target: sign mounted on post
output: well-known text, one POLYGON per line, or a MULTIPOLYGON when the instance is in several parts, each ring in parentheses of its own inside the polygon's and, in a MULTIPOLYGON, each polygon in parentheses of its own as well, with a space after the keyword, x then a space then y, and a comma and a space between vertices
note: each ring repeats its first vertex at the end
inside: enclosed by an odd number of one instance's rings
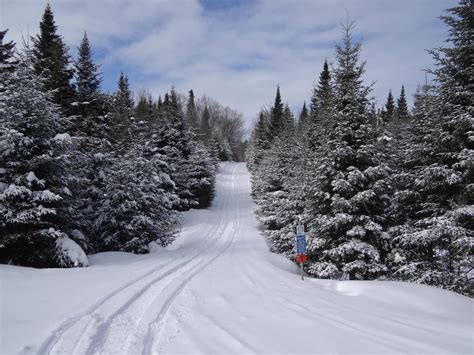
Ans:
POLYGON ((297 256, 296 258, 296 262, 300 264, 301 278, 303 280, 304 280, 303 269, 303 263, 307 261, 308 257, 304 254, 306 254, 307 246, 306 237, 304 231, 304 226, 302 225, 297 225, 296 230, 296 252, 297 256))

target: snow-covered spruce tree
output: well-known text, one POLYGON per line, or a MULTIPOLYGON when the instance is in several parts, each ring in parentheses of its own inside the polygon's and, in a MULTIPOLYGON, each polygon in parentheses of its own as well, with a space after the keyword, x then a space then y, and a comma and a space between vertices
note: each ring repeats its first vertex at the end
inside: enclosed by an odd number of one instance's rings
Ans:
POLYGON ((200 132, 199 136, 201 141, 207 149, 209 153, 211 158, 216 166, 219 160, 219 154, 218 143, 214 136, 210 121, 210 114, 208 109, 205 105, 202 115, 200 123, 200 132))
POLYGON ((210 120, 209 113, 206 106, 203 113, 203 119, 200 126, 198 119, 198 114, 193 90, 190 90, 186 108, 185 134, 187 137, 187 144, 189 147, 190 153, 188 157, 186 166, 189 178, 188 179, 189 189, 197 206, 195 207, 204 208, 209 207, 214 197, 215 177, 217 170, 217 152, 212 142, 212 133, 209 120, 210 120))
POLYGON ((293 114, 287 102, 284 107, 283 116, 283 127, 285 134, 294 134, 295 126, 295 119, 293 114))
POLYGON ((39 267, 55 267, 87 266, 88 262, 86 255, 78 245, 67 236, 67 220, 71 217, 66 214, 63 202, 69 193, 65 180, 67 161, 66 149, 70 146, 70 136, 64 132, 65 122, 58 109, 51 101, 50 93, 44 89, 43 80, 35 74, 30 50, 26 48, 14 70, 0 73, 0 262, 39 267))
POLYGON ((274 142, 285 140, 294 133, 294 123, 292 119, 291 111, 285 109, 281 99, 280 88, 278 85, 276 93, 274 104, 267 114, 262 110, 253 133, 253 149, 250 166, 255 165, 253 172, 253 185, 252 192, 253 196, 257 198, 256 202, 259 203, 259 199, 263 197, 267 192, 273 192, 280 189, 282 176, 278 174, 274 176, 266 172, 266 167, 262 165, 264 160, 268 162, 269 156, 277 157, 279 152, 277 148, 271 152, 275 145, 274 142))
POLYGON ((303 105, 302 109, 299 115, 297 127, 298 132, 304 134, 305 130, 307 129, 309 117, 309 112, 306 106, 306 102, 304 102, 303 105))
POLYGON ((103 198, 102 186, 105 166, 111 151, 108 136, 109 131, 105 113, 109 110, 107 96, 100 91, 101 76, 98 72, 98 65, 94 63, 89 42, 85 32, 78 50, 78 58, 75 64, 75 78, 77 89, 75 100, 71 108, 73 115, 69 129, 75 153, 70 158, 70 169, 75 173, 68 176, 68 184, 72 194, 66 201, 71 215, 76 216, 70 221, 71 226, 76 234, 83 236, 82 247, 93 248, 89 239, 93 239, 94 229, 97 207, 101 205, 103 198))
POLYGON ((145 90, 141 90, 143 91, 139 91, 138 97, 138 101, 135 107, 135 112, 134 116, 138 121, 149 122, 154 119, 154 117, 157 113, 157 105, 153 101, 151 94, 145 90))
POLYGON ((169 168, 169 173, 172 179, 176 184, 177 193, 180 199, 175 208, 181 211, 187 210, 192 207, 197 205, 193 198, 189 182, 188 161, 190 153, 189 138, 186 134, 186 129, 182 109, 180 105, 176 91, 172 89, 170 94, 166 94, 163 103, 163 108, 161 111, 160 126, 154 141, 155 146, 168 164, 169 168))
POLYGON ((104 198, 98 212, 97 218, 95 223, 96 235, 94 246, 97 251, 104 251, 117 250, 138 253, 149 253, 149 244, 156 241, 162 245, 168 245, 173 239, 171 228, 178 218, 174 209, 177 198, 175 194, 175 185, 168 175, 161 170, 168 164, 161 160, 159 155, 155 155, 149 158, 145 158, 139 148, 128 153, 125 157, 112 158, 111 166, 104 178, 104 198))
POLYGON ((375 157, 375 114, 370 108, 368 96, 370 88, 363 84, 363 75, 365 71, 365 63, 359 63, 360 44, 353 41, 351 34, 353 26, 348 24, 344 29, 343 43, 335 48, 338 64, 334 71, 334 113, 324 134, 326 138, 317 151, 317 163, 312 165, 308 212, 311 217, 309 224, 309 251, 311 262, 308 270, 311 274, 325 278, 338 278, 346 276, 351 279, 372 279, 385 272, 383 261, 387 234, 383 232, 384 212, 388 199, 386 195, 386 169, 375 157))
POLYGON ((216 161, 211 155, 207 147, 199 142, 196 136, 192 133, 184 120, 184 116, 178 98, 177 94, 173 88, 170 94, 166 94, 160 112, 159 123, 157 129, 149 144, 156 153, 161 155, 163 160, 167 163, 167 172, 176 184, 176 191, 180 198, 176 203, 175 208, 180 211, 186 210, 192 207, 207 207, 213 198, 214 180, 216 169, 216 161))
POLYGON ((75 70, 76 96, 73 106, 73 113, 76 115, 80 115, 83 117, 96 117, 104 114, 104 100, 103 95, 100 90, 101 81, 102 81, 100 73, 98 71, 99 66, 95 64, 92 57, 92 53, 88 37, 85 31, 78 50, 78 58, 75 62, 74 66, 75 70))
POLYGON ((154 102, 151 94, 145 90, 140 90, 138 94, 138 102, 134 109, 133 119, 130 120, 129 130, 130 134, 130 143, 132 146, 139 145, 148 145, 153 134, 157 131, 160 124, 159 119, 160 115, 157 103, 154 102))
MULTIPOLYGON (((154 156, 166 163, 161 168, 162 172, 168 174, 176 186, 176 193, 180 197, 174 200, 174 208, 181 211, 194 207, 204 208, 209 206, 214 195, 215 176, 217 169, 217 160, 213 153, 217 155, 217 152, 212 150, 211 128, 207 126, 205 135, 196 136, 189 124, 185 120, 177 94, 173 88, 170 94, 166 93, 164 101, 159 100, 157 104, 152 104, 152 100, 139 99, 139 106, 144 106, 143 111, 149 112, 144 115, 138 112, 132 124, 132 131, 137 132, 133 135, 141 138, 135 144, 145 144, 145 155, 149 157, 154 156), (144 131, 134 128, 137 124, 141 124, 144 119, 144 131)), ((203 123, 208 124, 208 120, 204 119, 203 123)))
MULTIPOLYGON (((301 190, 301 180, 303 176, 304 158, 301 154, 302 148, 302 141, 297 139, 297 132, 293 116, 287 104, 282 111, 281 123, 278 135, 274 137, 271 144, 268 133, 273 131, 268 129, 270 120, 265 117, 275 117, 275 108, 269 113, 261 112, 253 133, 251 147, 249 151, 252 161, 252 181, 253 185, 252 194, 258 206, 256 212, 257 216, 266 229, 264 233, 270 245, 272 251, 283 254, 290 258, 294 256, 294 226, 303 210, 304 204, 298 194, 301 190)), ((282 100, 278 89, 275 102, 277 107, 282 100)))
POLYGON ((252 132, 249 145, 246 153, 247 157, 247 166, 250 172, 254 173, 259 165, 265 153, 270 147, 269 119, 270 115, 269 112, 262 110, 259 115, 252 132))
POLYGON ((211 140, 212 142, 212 130, 210 122, 210 114, 208 109, 207 106, 205 106, 202 114, 200 126, 200 134, 202 138, 203 143, 207 146, 211 146, 212 145, 211 140))
MULTIPOLYGON (((199 208, 204 208, 209 207, 214 197, 215 177, 217 170, 217 163, 215 145, 212 144, 212 140, 209 142, 200 135, 197 129, 198 125, 196 107, 194 101, 194 94, 191 89, 189 96, 186 112, 186 119, 184 122, 184 137, 183 152, 184 164, 181 169, 187 176, 187 187, 191 194, 192 206, 199 208)), ((203 127, 207 137, 209 133, 210 127, 206 127, 209 123, 207 116, 203 127)))
MULTIPOLYGON (((268 165, 270 161, 274 162, 278 157, 282 140, 286 141, 288 136, 294 133, 294 123, 292 119, 291 111, 283 105, 280 92, 280 88, 278 85, 276 93, 274 104, 268 112, 262 110, 260 114, 252 135, 252 145, 248 152, 249 158, 249 166, 252 172, 253 176, 252 194, 256 199, 257 204, 266 204, 262 201, 267 200, 268 194, 277 191, 281 188, 282 180, 282 175, 278 174, 273 176, 266 170, 274 168, 268 165), (274 147, 276 142, 278 142, 278 147, 274 147)), ((261 207, 265 210, 267 207, 261 207)))
POLYGON ((398 99, 397 100, 397 105, 395 115, 396 115, 396 119, 400 121, 407 121, 409 118, 408 106, 406 98, 404 85, 402 85, 400 95, 398 99))
POLYGON ((111 123, 108 134, 113 141, 111 150, 93 155, 97 160, 99 175, 97 181, 99 195, 94 206, 96 216, 94 226, 95 233, 92 239, 94 250, 99 251, 121 250, 136 253, 147 253, 151 242, 157 242, 162 245, 168 245, 173 239, 172 226, 177 222, 177 215, 174 209, 179 200, 176 194, 176 186, 169 174, 170 168, 164 157, 152 143, 160 126, 157 107, 148 93, 140 92, 137 107, 134 108, 126 76, 122 74, 119 80, 119 90, 114 96, 111 123))
POLYGON ((293 131, 286 136, 276 139, 270 150, 266 152, 265 156, 258 168, 254 178, 255 194, 255 199, 258 205, 256 212, 259 219, 266 229, 264 233, 272 251, 283 254, 291 259, 295 256, 294 243, 294 227, 303 211, 304 201, 298 193, 301 191, 304 174, 304 158, 301 154, 301 142, 297 141, 293 131))
POLYGON ((319 79, 318 85, 313 88, 311 99, 311 103, 310 112, 313 119, 321 115, 321 110, 326 108, 330 106, 330 102, 332 97, 331 78, 329 67, 326 59, 323 66, 323 69, 320 74, 319 79))
POLYGON ((13 70, 17 61, 14 55, 15 45, 13 41, 11 41, 4 43, 4 39, 6 34, 9 30, 0 31, 0 72, 9 71, 13 70))
POLYGON ((188 185, 194 202, 194 206, 200 208, 205 208, 210 206, 214 197, 215 180, 215 176, 217 172, 217 167, 216 160, 211 155, 208 149, 198 140, 191 141, 190 152, 187 162, 188 185))
POLYGON ((415 120, 418 116, 423 124, 420 126, 419 149, 414 150, 413 157, 422 163, 412 169, 415 176, 412 188, 419 193, 419 202, 415 210, 416 214, 404 224, 392 230, 401 252, 400 268, 395 273, 406 279, 421 283, 435 285, 469 295, 473 294, 472 268, 474 216, 473 199, 474 186, 473 182, 473 121, 474 107, 473 103, 474 71, 473 57, 474 23, 473 5, 471 1, 461 0, 457 6, 448 10, 451 14, 441 17, 450 29, 449 41, 453 47, 435 49, 432 53, 437 64, 432 72, 435 76, 434 97, 417 104, 419 108, 425 108, 427 102, 432 104, 429 110, 414 112, 415 120), (428 146, 431 153, 424 156, 428 146))
MULTIPOLYGON (((433 86, 425 85, 418 88, 415 94, 414 109, 408 121, 396 120, 382 127, 379 142, 379 148, 385 150, 386 160, 393 172, 392 181, 394 192, 390 206, 386 213, 392 226, 402 225, 408 220, 416 220, 418 213, 422 210, 420 189, 415 184, 422 168, 434 162, 437 157, 430 142, 436 141, 437 130, 430 118, 433 114, 435 97, 433 93, 433 86)), ((397 247, 391 252, 392 256, 399 260, 397 247)))
POLYGON ((384 109, 382 112, 382 116, 383 124, 393 121, 395 113, 395 105, 393 97, 391 90, 389 90, 389 94, 388 94, 384 109))
POLYGON ((259 219, 266 228, 265 235, 270 244, 271 250, 280 253, 291 253, 293 248, 293 219, 295 215, 294 206, 292 206, 291 195, 290 191, 294 182, 293 175, 295 171, 294 166, 298 157, 296 146, 293 142, 294 136, 294 130, 288 127, 286 132, 281 132, 279 136, 274 139, 272 145, 268 150, 264 150, 262 158, 255 170, 253 174, 253 193, 258 206, 256 212, 259 219), (291 235, 288 241, 288 231, 291 235))
POLYGON ((193 90, 190 90, 187 104, 186 109, 186 119, 190 128, 194 131, 195 134, 197 134, 198 122, 198 118, 197 111, 195 103, 195 98, 193 90))
POLYGON ((266 228, 265 234, 272 250, 285 255, 290 258, 294 258, 295 254, 294 245, 294 225, 306 221, 305 205, 306 193, 308 188, 307 167, 310 153, 320 142, 316 133, 322 117, 326 117, 329 110, 330 95, 329 70, 326 62, 318 86, 313 91, 313 112, 310 117, 304 106, 298 128, 295 127, 291 112, 286 104, 282 111, 281 128, 280 133, 271 141, 271 134, 275 132, 271 123, 278 115, 279 109, 275 110, 278 106, 282 107, 280 94, 278 89, 273 108, 269 111, 262 111, 254 128, 248 152, 248 164, 252 174, 252 194, 258 206, 257 214, 261 222, 266 228))
POLYGON ((45 78, 44 83, 45 88, 52 92, 54 102, 59 105, 63 111, 68 114, 75 95, 73 86, 71 83, 73 76, 73 70, 70 66, 71 62, 67 47, 64 42, 62 37, 57 33, 57 27, 55 23, 53 11, 48 3, 43 14, 40 24, 40 32, 37 36, 32 38, 33 44, 34 64, 37 75, 41 75, 45 78))
POLYGON ((311 110, 306 133, 300 137, 304 143, 305 154, 307 157, 310 152, 314 153, 321 144, 324 139, 323 131, 327 125, 333 113, 333 97, 334 95, 331 80, 331 73, 327 61, 324 61, 323 69, 320 74, 318 84, 312 89, 311 104, 311 110))
POLYGON ((316 185, 314 185, 317 176, 313 173, 315 168, 323 164, 321 160, 325 153, 321 150, 325 143, 329 130, 329 123, 334 114, 334 89, 331 80, 332 76, 326 59, 320 73, 318 83, 312 88, 311 103, 311 111, 304 130, 299 131, 296 140, 300 144, 299 153, 301 160, 299 171, 299 177, 295 182, 295 192, 292 199, 300 201, 304 206, 300 214, 298 223, 303 224, 307 226, 312 217, 308 207, 307 196, 314 193, 316 185))
POLYGON ((115 94, 112 99, 111 111, 107 119, 108 123, 108 135, 109 139, 112 144, 112 149, 117 156, 125 154, 131 148, 130 144, 132 140, 132 133, 130 129, 133 120, 134 104, 131 90, 130 89, 127 75, 121 72, 118 82, 118 90, 115 94))
POLYGON ((284 105, 282 101, 280 92, 280 88, 278 85, 277 89, 274 104, 271 109, 270 124, 269 128, 270 130, 270 136, 269 134, 270 141, 273 141, 275 138, 280 136, 285 130, 285 126, 284 105))

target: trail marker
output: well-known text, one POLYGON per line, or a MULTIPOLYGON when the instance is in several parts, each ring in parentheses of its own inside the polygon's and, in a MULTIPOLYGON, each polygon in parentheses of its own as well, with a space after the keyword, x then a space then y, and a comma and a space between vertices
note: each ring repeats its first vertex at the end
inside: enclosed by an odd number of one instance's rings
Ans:
POLYGON ((305 235, 297 235, 296 238, 296 253, 299 254, 305 254, 307 246, 306 239, 305 235))
POLYGON ((297 255, 296 262, 300 264, 301 279, 304 280, 303 269, 303 263, 307 261, 308 257, 305 255, 307 247, 306 237, 304 231, 304 226, 302 225, 297 225, 296 230, 296 253, 297 255))

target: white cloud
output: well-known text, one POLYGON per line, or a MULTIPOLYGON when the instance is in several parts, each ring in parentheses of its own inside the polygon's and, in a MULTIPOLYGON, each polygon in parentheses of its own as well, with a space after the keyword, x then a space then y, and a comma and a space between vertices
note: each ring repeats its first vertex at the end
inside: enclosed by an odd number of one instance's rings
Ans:
MULTIPOLYGON (((124 66, 132 71, 131 80, 137 90, 141 86, 151 89, 156 96, 174 85, 184 93, 192 87, 197 94, 206 94, 229 106, 242 112, 247 119, 252 120, 261 106, 271 104, 277 84, 281 85, 283 97, 294 108, 299 108, 304 100, 308 100, 325 58, 333 60, 334 44, 341 38, 340 23, 346 19, 346 9, 357 24, 355 36, 363 41, 362 59, 367 59, 367 81, 376 81, 374 91, 381 105, 391 87, 396 97, 403 82, 409 94, 413 93, 418 82, 425 80, 422 69, 431 66, 431 59, 424 50, 441 45, 446 35, 446 30, 438 18, 443 10, 454 5, 456 0, 260 0, 249 4, 216 11, 209 11, 197 0, 141 0, 137 1, 87 0, 53 0, 51 3, 59 30, 71 48, 77 47, 83 30, 87 30, 94 49, 104 54, 101 60, 104 73, 124 66)), ((21 32, 35 34, 46 2, 31 0, 1 0, 1 26, 11 28, 7 38, 19 41, 21 32)))

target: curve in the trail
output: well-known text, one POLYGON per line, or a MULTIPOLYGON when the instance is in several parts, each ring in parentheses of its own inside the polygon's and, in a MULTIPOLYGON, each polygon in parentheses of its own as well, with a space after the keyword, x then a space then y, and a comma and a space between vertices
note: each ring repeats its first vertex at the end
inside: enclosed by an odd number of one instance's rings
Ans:
POLYGON ((154 268, 113 291, 92 306, 88 310, 66 320, 45 340, 39 348, 38 354, 55 354, 130 353, 139 353, 150 351, 155 342, 154 328, 161 334, 162 322, 170 306, 189 281, 200 271, 222 254, 231 244, 233 235, 229 222, 228 213, 234 181, 234 175, 230 175, 225 179, 221 179, 221 184, 218 188, 214 208, 217 213, 215 223, 209 224, 200 237, 202 241, 201 247, 196 250, 176 251, 178 255, 167 264, 154 268), (144 320, 156 313, 148 323, 144 320))

